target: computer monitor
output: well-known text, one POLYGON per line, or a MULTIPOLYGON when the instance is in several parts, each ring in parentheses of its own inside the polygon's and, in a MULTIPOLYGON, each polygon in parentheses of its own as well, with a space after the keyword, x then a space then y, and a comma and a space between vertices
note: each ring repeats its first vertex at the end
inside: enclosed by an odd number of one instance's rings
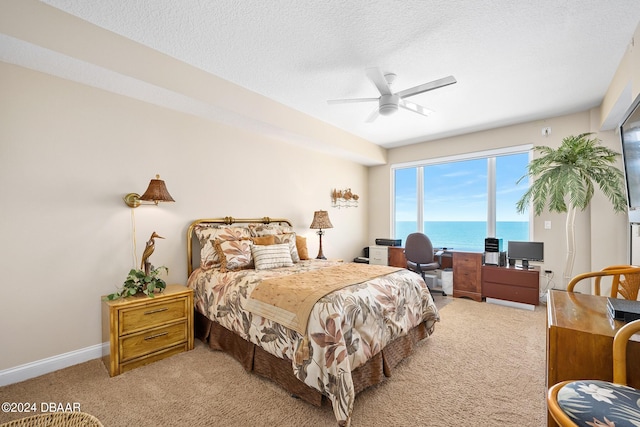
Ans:
POLYGON ((544 242, 514 241, 508 241, 507 254, 510 262, 519 260, 523 264, 516 266, 528 270, 530 261, 537 261, 541 262, 544 261, 544 242))

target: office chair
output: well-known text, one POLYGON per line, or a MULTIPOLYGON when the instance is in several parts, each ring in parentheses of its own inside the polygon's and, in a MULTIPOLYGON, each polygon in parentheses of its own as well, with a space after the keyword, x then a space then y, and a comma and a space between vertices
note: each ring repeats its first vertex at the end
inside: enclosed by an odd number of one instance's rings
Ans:
POLYGON ((444 296, 446 296, 445 292, 441 290, 434 290, 429 286, 425 276, 425 271, 433 271, 439 268, 440 265, 434 258, 433 246, 429 238, 424 233, 413 233, 408 235, 405 244, 405 256, 407 260, 407 269, 420 274, 431 292, 440 292, 444 296))

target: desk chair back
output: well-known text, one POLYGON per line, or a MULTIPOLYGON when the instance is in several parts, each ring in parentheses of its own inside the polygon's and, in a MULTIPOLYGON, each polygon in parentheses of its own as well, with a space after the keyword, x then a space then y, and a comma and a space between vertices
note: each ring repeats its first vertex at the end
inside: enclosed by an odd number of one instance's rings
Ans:
POLYGON ((604 277, 611 277, 611 291, 608 296, 614 298, 622 298, 630 300, 637 300, 640 287, 640 267, 628 265, 615 265, 604 268, 600 271, 584 273, 576 276, 570 281, 567 287, 567 292, 574 292, 577 284, 583 280, 594 278, 594 294, 602 297, 601 290, 601 279, 604 277))
POLYGON ((441 266, 434 258, 433 246, 429 238, 424 233, 413 233, 408 235, 405 244, 405 255, 407 262, 407 269, 411 270, 421 275, 427 286, 431 292, 436 291, 442 293, 443 296, 446 295, 445 291, 441 289, 436 290, 429 286, 429 283, 425 275, 425 271, 432 271, 437 269, 441 266))
POLYGON ((434 258, 433 246, 429 238, 424 233, 413 233, 408 235, 405 244, 405 256, 408 262, 414 265, 419 263, 424 270, 426 265, 435 264, 437 265, 433 268, 426 268, 429 269, 434 269, 439 267, 439 265, 434 258))

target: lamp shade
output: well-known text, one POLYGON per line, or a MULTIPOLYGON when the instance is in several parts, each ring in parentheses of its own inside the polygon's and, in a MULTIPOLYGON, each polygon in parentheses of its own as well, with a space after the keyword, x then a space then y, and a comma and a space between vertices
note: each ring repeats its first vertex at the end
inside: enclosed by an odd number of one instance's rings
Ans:
POLYGON ((311 229, 321 229, 334 228, 330 221, 328 215, 327 211, 320 210, 314 212, 314 217, 311 225, 310 226, 311 229))
POLYGON ((169 193, 167 189, 164 181, 159 179, 160 175, 156 175, 156 179, 151 180, 147 189, 144 194, 140 198, 140 200, 148 201, 152 201, 156 203, 161 202, 176 202, 169 193))

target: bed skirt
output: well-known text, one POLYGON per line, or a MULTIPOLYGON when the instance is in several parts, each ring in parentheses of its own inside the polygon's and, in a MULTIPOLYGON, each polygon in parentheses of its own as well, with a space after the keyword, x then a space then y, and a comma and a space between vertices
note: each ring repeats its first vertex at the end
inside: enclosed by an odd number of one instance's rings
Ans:
MULTIPOLYGON (((218 323, 195 311, 195 336, 204 342, 208 342, 211 349, 224 351, 236 359, 247 370, 267 378, 278 384, 290 393, 313 405, 320 406, 324 404, 329 404, 329 400, 317 390, 310 387, 295 377, 293 373, 291 360, 276 357, 254 344, 225 328, 218 323)), ((416 343, 427 337, 431 333, 424 322, 410 331, 407 335, 396 339, 390 343, 365 364, 352 371, 352 379, 356 395, 368 387, 382 382, 386 377, 390 377, 393 369, 398 363, 411 354, 416 343)))

